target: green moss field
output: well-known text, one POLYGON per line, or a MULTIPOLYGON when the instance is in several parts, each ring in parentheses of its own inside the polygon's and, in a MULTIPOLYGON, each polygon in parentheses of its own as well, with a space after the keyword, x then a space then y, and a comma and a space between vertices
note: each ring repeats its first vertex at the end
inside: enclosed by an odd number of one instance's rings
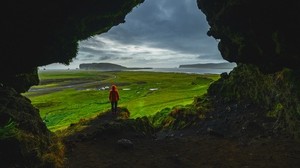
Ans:
POLYGON ((171 108, 180 105, 184 106, 193 102, 195 96, 199 96, 205 94, 209 85, 220 77, 218 74, 190 74, 184 73, 133 71, 121 71, 117 72, 107 71, 69 70, 45 70, 39 71, 40 83, 38 86, 33 86, 28 92, 23 95, 29 98, 34 106, 40 110, 40 114, 47 126, 52 131, 60 130, 68 127, 71 123, 75 123, 82 119, 86 119, 94 117, 101 113, 110 109, 110 104, 108 98, 109 90, 111 85, 116 84, 119 91, 120 99, 117 106, 127 108, 130 112, 130 117, 134 118, 153 115, 165 108, 171 108))

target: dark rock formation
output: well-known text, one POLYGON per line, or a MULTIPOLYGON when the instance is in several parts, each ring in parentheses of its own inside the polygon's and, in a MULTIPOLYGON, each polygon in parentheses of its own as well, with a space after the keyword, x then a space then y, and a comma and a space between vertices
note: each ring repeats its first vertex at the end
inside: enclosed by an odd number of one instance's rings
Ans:
POLYGON ((207 34, 215 38, 220 40, 218 47, 224 59, 231 62, 242 63, 248 63, 257 65, 266 72, 273 72, 281 69, 285 67, 293 69, 299 69, 300 59, 300 37, 299 31, 300 27, 300 2, 295 0, 289 1, 288 3, 280 0, 271 1, 249 0, 239 1, 241 0, 198 0, 198 6, 207 17, 207 21, 211 27, 207 34))
POLYGON ((39 83, 39 79, 37 73, 37 67, 54 63, 58 63, 69 64, 77 53, 78 41, 86 39, 91 36, 105 32, 114 26, 124 22, 125 16, 137 5, 144 0, 114 0, 113 2, 108 0, 85 0, 87 1, 73 0, 35 1, 34 0, 24 1, 11 0, 1 3, 1 38, 2 42, 0 48, 1 52, 0 61, 0 148, 1 167, 57 167, 62 165, 63 151, 59 145, 55 145, 50 133, 40 117, 39 111, 32 106, 30 100, 20 95, 20 93, 26 92, 30 87, 39 83))
POLYGON ((24 97, 19 95, 14 89, 4 88, 6 87, 0 87, 0 115, 1 119, 0 132, 0 149, 1 167, 38 167, 43 165, 42 157, 47 153, 50 143, 50 133, 41 119, 39 113, 39 111, 32 106, 30 100, 24 97))
POLYGON ((133 142, 130 140, 123 138, 124 139, 119 139, 117 142, 117 144, 120 148, 125 149, 132 149, 134 146, 133 142))
POLYGON ((79 67, 80 69, 91 70, 123 70, 128 68, 120 65, 108 63, 86 63, 84 64, 80 64, 79 67))
POLYGON ((80 69, 89 70, 94 70, 111 71, 116 71, 127 70, 131 70, 148 69, 153 69, 150 67, 127 67, 116 64, 108 63, 82 63, 84 64, 80 64, 79 67, 80 69))
POLYGON ((221 41, 218 46, 223 58, 231 62, 235 62, 239 65, 229 74, 222 74, 221 79, 213 84, 209 89, 209 96, 215 98, 215 101, 222 101, 225 103, 236 102, 240 104, 243 102, 253 103, 263 108, 265 112, 271 113, 278 121, 276 127, 285 129, 300 140, 300 105, 299 100, 300 96, 299 79, 300 74, 299 70, 300 64, 300 36, 299 32, 300 26, 300 2, 294 0, 287 3, 279 0, 273 1, 243 0, 245 1, 233 0, 198 0, 198 6, 204 13, 207 17, 207 21, 211 27, 207 34, 221 41))
MULTIPOLYGON (((32 85, 37 84, 36 79, 30 83, 22 83, 25 81, 29 81, 29 79, 19 79, 26 78, 26 73, 32 74, 36 71, 36 67, 46 65, 53 63, 59 63, 68 64, 77 54, 78 41, 83 40, 91 36, 108 31, 111 27, 124 22, 125 15, 130 12, 133 7, 144 1, 142 0, 116 0, 112 2, 107 0, 98 1, 94 0, 81 1, 79 0, 63 0, 45 1, 41 2, 32 0, 26 1, 21 1, 14 0, 3 2, 1 6, 1 14, 2 18, 1 35, 2 42, 0 48, 1 52, 0 63, 0 83, 10 87, 12 83, 17 83, 17 85, 32 85)), ((23 88, 23 86, 17 86, 23 88)))
POLYGON ((246 107, 250 104, 258 107, 262 110, 257 111, 257 115, 261 115, 261 113, 277 120, 273 125, 274 131, 278 129, 282 132, 287 132, 294 136, 295 138, 300 139, 300 102, 299 104, 300 96, 300 90, 299 86, 300 80, 299 75, 290 69, 285 69, 276 73, 267 75, 260 72, 258 67, 251 65, 244 65, 242 64, 235 68, 229 75, 223 74, 220 79, 211 85, 208 91, 209 96, 213 98, 213 101, 218 101, 222 104, 231 104, 235 103, 238 106, 246 107))
POLYGON ((217 69, 231 69, 235 67, 237 65, 234 63, 208 63, 204 64, 192 64, 180 65, 179 68, 202 68, 217 69))

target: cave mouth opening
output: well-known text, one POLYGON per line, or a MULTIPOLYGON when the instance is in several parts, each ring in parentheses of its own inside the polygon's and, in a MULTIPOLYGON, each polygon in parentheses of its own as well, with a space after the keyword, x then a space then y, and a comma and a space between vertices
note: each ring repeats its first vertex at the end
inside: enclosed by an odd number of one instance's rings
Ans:
MULTIPOLYGON (((199 63, 220 63, 224 62, 217 48, 217 41, 210 37, 208 37, 206 33, 209 27, 203 13, 198 9, 196 1, 192 1, 168 0, 164 1, 156 0, 151 1, 147 0, 135 9, 125 17, 126 22, 115 26, 106 32, 99 35, 92 36, 86 40, 80 40, 77 55, 68 66, 61 64, 55 64, 39 67, 40 83, 45 86, 50 85, 59 85, 64 83, 62 87, 67 87, 68 84, 71 89, 77 82, 80 86, 84 81, 79 81, 82 79, 72 79, 72 70, 79 70, 81 64, 94 63, 110 63, 131 68, 151 68, 142 70, 149 71, 184 72, 187 73, 214 73, 218 74, 223 72, 223 70, 228 72, 233 68, 216 69, 213 67, 207 69, 189 68, 179 68, 180 65, 199 63), (63 81, 57 79, 53 79, 54 83, 50 83, 52 79, 45 79, 46 74, 45 70, 67 70, 70 72, 61 72, 66 76, 70 76, 63 81)), ((44 110, 50 106, 56 106, 74 100, 73 97, 69 98, 67 97, 59 103, 58 98, 55 100, 49 100, 37 102, 32 99, 34 105, 40 109, 43 120, 54 129, 56 129, 51 122, 51 112, 44 110)), ((111 83, 101 84, 97 83, 96 89, 100 89, 109 87, 111 83)), ((162 87, 155 84, 146 90, 150 92, 155 92, 150 89, 162 87)), ((43 88, 39 86, 30 88, 31 93, 43 88)), ((146 83, 145 81, 141 80, 136 82, 146 83)), ((97 99, 93 96, 93 100, 89 100, 92 102, 97 99)), ((85 81, 93 86, 91 81, 85 81)), ((200 81, 193 81, 196 85, 200 81)), ((204 82, 210 82, 208 79, 204 82)), ((101 81, 101 79, 96 80, 101 81)))
MULTIPOLYGON (((76 58, 67 66, 59 64, 52 64, 47 66, 39 67, 39 71, 57 69, 67 70, 79 69, 80 65, 86 63, 112 63, 128 67, 133 67, 168 68, 168 71, 176 71, 180 65, 200 63, 222 63, 227 62, 223 60, 217 47, 218 41, 206 35, 209 26, 202 11, 198 9, 196 1, 174 1, 170 0, 164 1, 155 0, 153 1, 147 1, 135 8, 126 17, 126 22, 115 26, 106 32, 99 35, 92 36, 86 40, 79 41, 78 52, 76 58)), ((196 70, 194 73, 215 73, 219 74, 223 72, 229 72, 233 69, 234 65, 230 68, 218 69, 209 68, 204 72, 196 70)), ((42 120, 47 121, 50 115, 44 115, 42 120)), ((42 107, 48 104, 55 103, 50 102, 39 105, 42 107)))
POLYGON ((176 0, 177 1, 168 0, 164 1, 155 0, 151 1, 146 1, 137 7, 130 13, 126 15, 125 22, 113 27, 105 33, 93 36, 85 40, 79 42, 77 57, 67 66, 60 64, 53 64, 41 67, 39 69, 80 69, 79 65, 85 63, 112 63, 127 67, 141 67, 164 68, 177 68, 183 64, 228 63, 221 56, 217 46, 219 42, 211 37, 207 36, 207 31, 209 30, 209 26, 203 13, 197 6, 197 1, 184 1, 176 0))

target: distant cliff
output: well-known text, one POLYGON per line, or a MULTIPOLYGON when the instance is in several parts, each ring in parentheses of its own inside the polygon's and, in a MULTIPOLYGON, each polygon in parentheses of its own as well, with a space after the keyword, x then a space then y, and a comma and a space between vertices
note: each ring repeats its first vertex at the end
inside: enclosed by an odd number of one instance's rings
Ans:
POLYGON ((234 63, 208 63, 204 64, 192 64, 180 65, 179 68, 206 68, 221 69, 230 69, 235 67, 237 65, 234 63))
POLYGON ((80 69, 91 70, 126 70, 143 69, 152 69, 150 68, 145 67, 143 68, 130 68, 116 64, 108 63, 83 63, 85 64, 80 64, 79 67, 80 69))
POLYGON ((120 65, 109 63, 83 63, 85 64, 80 64, 79 67, 81 69, 96 70, 123 70, 128 68, 125 67, 120 65))

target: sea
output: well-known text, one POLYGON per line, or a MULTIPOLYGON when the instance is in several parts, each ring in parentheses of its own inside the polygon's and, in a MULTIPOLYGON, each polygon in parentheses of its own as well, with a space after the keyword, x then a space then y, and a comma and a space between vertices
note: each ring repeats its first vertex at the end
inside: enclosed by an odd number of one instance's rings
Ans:
POLYGON ((234 68, 228 69, 219 69, 201 68, 154 68, 150 69, 145 69, 129 70, 130 71, 142 71, 159 72, 169 72, 184 73, 201 74, 220 74, 225 72, 228 73, 232 71, 233 69, 234 68))
MULTIPOLYGON (((123 70, 124 71, 141 71, 158 72, 167 72, 182 73, 199 74, 220 74, 225 72, 228 73, 232 71, 234 69, 232 68, 223 69, 217 68, 148 68, 146 69, 141 69, 123 70)), ((48 69, 45 71, 68 71, 73 70, 80 71, 80 69, 48 69)), ((46 70, 40 69, 39 69, 40 72, 46 70)), ((112 70, 106 70, 108 71, 112 71, 112 70)), ((103 71, 102 69, 101 71, 103 71)))

